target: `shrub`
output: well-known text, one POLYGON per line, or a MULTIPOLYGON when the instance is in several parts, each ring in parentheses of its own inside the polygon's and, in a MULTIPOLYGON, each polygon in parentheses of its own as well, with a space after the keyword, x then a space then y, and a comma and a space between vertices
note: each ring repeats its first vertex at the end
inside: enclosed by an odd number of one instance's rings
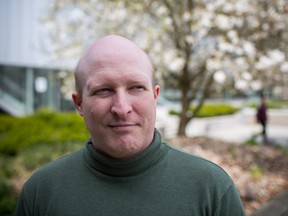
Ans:
POLYGON ((22 149, 39 144, 43 143, 48 144, 56 144, 70 142, 82 142, 87 140, 89 136, 82 118, 78 114, 74 113, 57 113, 49 111, 42 111, 44 110, 38 112, 34 115, 29 116, 20 118, 7 116, 0 116, 1 125, 0 128, 0 153, 4 154, 13 155, 22 149))
POLYGON ((86 145, 82 142, 77 143, 73 143, 65 142, 67 143, 63 143, 60 145, 53 145, 41 144, 33 146, 22 151, 18 153, 17 157, 17 161, 15 162, 15 166, 20 167, 24 170, 31 172, 44 165, 68 153, 84 147, 86 145))
MULTIPOLYGON (((281 109, 287 107, 288 107, 288 101, 286 100, 269 100, 267 105, 268 109, 281 109)), ((257 102, 253 103, 250 103, 248 106, 252 108, 256 108, 258 107, 260 102, 256 103, 257 102)))
MULTIPOLYGON (((222 115, 227 115, 232 114, 238 111, 240 109, 226 104, 206 104, 204 105, 203 105, 197 114, 196 117, 210 117, 222 115)), ((179 112, 178 112, 174 110, 170 110, 169 114, 174 115, 179 115, 179 112)), ((194 112, 195 108, 196 107, 191 106, 190 109, 191 112, 194 112)))
POLYGON ((251 167, 249 171, 252 178, 256 180, 261 179, 263 176, 263 172, 261 168, 256 165, 255 165, 251 167))
POLYGON ((7 180, 0 178, 0 215, 6 216, 11 215, 13 215, 13 211, 14 212, 17 200, 16 196, 13 195, 13 191, 11 186, 8 185, 7 180))
MULTIPOLYGON (((202 107, 196 116, 197 117, 210 117, 214 116, 227 115, 232 114, 238 111, 240 109, 226 104, 206 104, 202 106, 202 107)), ((190 109, 193 113, 194 108, 192 107, 190 109)))

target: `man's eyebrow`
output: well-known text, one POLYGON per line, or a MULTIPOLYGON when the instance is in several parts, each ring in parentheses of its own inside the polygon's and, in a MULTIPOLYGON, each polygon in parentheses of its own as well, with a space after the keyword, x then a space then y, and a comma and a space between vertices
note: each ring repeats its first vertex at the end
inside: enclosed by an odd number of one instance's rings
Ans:
POLYGON ((87 86, 87 90, 90 91, 98 87, 100 87, 104 85, 104 83, 102 83, 95 81, 87 81, 87 85, 85 86, 87 86))

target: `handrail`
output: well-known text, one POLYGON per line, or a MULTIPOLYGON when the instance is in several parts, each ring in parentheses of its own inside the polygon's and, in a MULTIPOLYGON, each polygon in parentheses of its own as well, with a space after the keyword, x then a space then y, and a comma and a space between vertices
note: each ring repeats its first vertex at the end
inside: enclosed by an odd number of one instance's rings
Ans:
POLYGON ((0 88, 0 106, 1 106, 3 110, 5 110, 9 113, 13 115, 21 116, 22 115, 26 114, 25 104, 22 102, 21 102, 5 92, 3 92, 0 88))
MULTIPOLYGON (((20 85, 21 84, 16 82, 7 74, 3 73, 2 75, 1 73, 0 86, 0 107, 8 113, 19 116, 27 114, 31 110, 27 109, 27 104, 31 104, 33 100, 33 98, 26 97, 27 88, 31 88, 31 86, 28 86, 24 87, 20 85)), ((25 82, 25 80, 22 81, 25 82)))
POLYGON ((0 89, 5 92, 12 96, 18 100, 22 102, 26 101, 25 100, 25 89, 20 86, 15 82, 7 76, 6 77, 4 73, 4 75, 0 81, 0 89))

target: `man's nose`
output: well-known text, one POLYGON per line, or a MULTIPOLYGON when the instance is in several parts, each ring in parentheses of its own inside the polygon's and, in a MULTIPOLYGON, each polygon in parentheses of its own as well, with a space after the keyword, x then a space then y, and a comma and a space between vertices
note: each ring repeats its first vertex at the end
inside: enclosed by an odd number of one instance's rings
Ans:
POLYGON ((120 93, 116 93, 113 98, 111 110, 112 114, 120 118, 125 118, 127 114, 129 114, 132 110, 131 102, 130 102, 129 98, 126 94, 125 92, 118 92, 120 93))

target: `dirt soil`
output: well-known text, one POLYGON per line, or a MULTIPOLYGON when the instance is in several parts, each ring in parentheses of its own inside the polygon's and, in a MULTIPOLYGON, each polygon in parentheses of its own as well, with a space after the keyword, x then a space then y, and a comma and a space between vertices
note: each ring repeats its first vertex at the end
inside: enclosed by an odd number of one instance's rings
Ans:
POLYGON ((247 216, 249 216, 277 194, 288 189, 288 151, 271 146, 257 145, 259 146, 248 146, 225 142, 210 138, 204 137, 198 137, 190 138, 184 137, 182 138, 174 138, 167 141, 170 144, 193 154, 207 159, 219 165, 228 173, 235 183, 238 189, 246 211, 247 216))

